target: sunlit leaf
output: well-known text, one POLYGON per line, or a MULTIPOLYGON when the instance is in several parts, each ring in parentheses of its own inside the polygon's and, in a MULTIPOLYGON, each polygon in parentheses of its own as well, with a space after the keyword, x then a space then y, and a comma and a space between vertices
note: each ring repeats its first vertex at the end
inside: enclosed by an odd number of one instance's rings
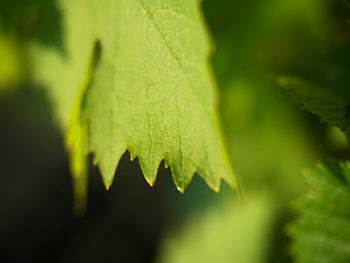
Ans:
MULTIPOLYGON (((218 190, 221 178, 232 186, 236 185, 223 144, 216 110, 217 98, 215 87, 208 64, 209 42, 203 23, 198 0, 155 1, 145 0, 130 0, 110 1, 104 0, 74 1, 62 0, 57 4, 63 15, 64 44, 61 49, 43 45, 39 42, 32 47, 32 55, 35 59, 36 79, 48 87, 62 127, 75 134, 75 141, 87 138, 88 149, 94 153, 95 162, 99 164, 106 187, 111 185, 118 162, 123 153, 128 149, 132 158, 138 157, 143 172, 147 181, 153 186, 158 168, 162 160, 171 168, 175 183, 180 191, 184 191, 196 170, 214 190, 218 190), (78 105, 79 116, 72 117, 73 105, 78 105), (86 127, 86 135, 74 128, 68 126, 86 127)), ((72 140, 68 144, 75 155, 76 147, 72 146, 72 140)))

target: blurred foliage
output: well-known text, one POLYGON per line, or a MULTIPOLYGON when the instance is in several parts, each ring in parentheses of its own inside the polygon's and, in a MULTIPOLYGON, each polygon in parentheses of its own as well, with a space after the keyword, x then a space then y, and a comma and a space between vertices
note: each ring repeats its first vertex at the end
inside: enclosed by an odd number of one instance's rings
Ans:
POLYGON ((304 263, 329 262, 345 263, 350 261, 350 163, 343 163, 342 164, 320 165, 316 169, 306 171, 305 175, 312 187, 308 194, 302 199, 297 202, 296 206, 300 216, 296 222, 290 227, 289 231, 293 238, 292 251, 295 256, 296 262, 304 263))
MULTIPOLYGON (((240 262, 245 263, 268 262, 291 262, 287 249, 289 240, 284 231, 286 226, 298 212, 299 218, 289 231, 293 236, 292 252, 297 262, 347 262, 348 258, 348 181, 348 165, 321 166, 307 173, 313 189, 298 205, 297 211, 290 211, 289 206, 290 201, 305 191, 306 186, 300 170, 316 161, 348 159, 349 153, 346 135, 349 129, 349 115, 350 95, 348 85, 350 64, 350 10, 346 2, 341 0, 252 0, 244 1, 232 0, 206 0, 202 3, 204 14, 212 39, 214 72, 220 89, 220 110, 227 143, 232 161, 244 188, 243 199, 237 201, 225 186, 219 195, 210 192, 196 177, 184 196, 179 196, 177 192, 171 190, 169 176, 154 187, 162 192, 150 199, 144 199, 146 195, 140 195, 139 200, 133 197, 135 193, 118 197, 119 201, 107 216, 130 212, 132 220, 138 220, 148 234, 165 228, 158 256, 158 262, 240 262), (301 111, 292 101, 315 114, 324 122, 336 127, 328 127, 307 111, 301 111), (157 200, 167 207, 168 219, 164 219, 164 211, 157 211, 157 200), (144 218, 152 217, 152 224, 146 226, 144 218), (163 225, 156 227, 160 223, 153 218, 159 218, 163 225)), ((1 32, 0 39, 0 90, 18 86, 26 77, 23 71, 32 69, 26 63, 27 58, 22 49, 23 41, 31 37, 37 47, 50 50, 57 49, 64 53, 62 16, 55 1, 32 0, 24 2, 22 6, 12 4, 8 1, 0 1, 1 32), (52 18, 51 26, 39 22, 52 18), (62 32, 56 34, 46 32, 62 32)), ((109 224, 98 231, 112 231, 113 224, 109 218, 109 224)), ((121 243, 129 239, 126 233, 121 243)), ((162 167, 159 173, 168 174, 162 167)), ((121 231, 120 226, 114 235, 118 235, 121 231)), ((141 233, 141 226, 134 232, 141 233)), ((137 173, 133 170, 126 175, 137 173)))
POLYGON ((214 262, 218 262, 227 263, 235 261, 242 263, 250 263, 267 262, 268 251, 272 237, 271 234, 275 217, 275 201, 267 194, 256 194, 249 199, 240 204, 234 205, 230 202, 214 207, 199 217, 198 214, 190 224, 178 231, 169 234, 168 238, 164 242, 158 262, 176 263, 195 262, 209 263, 214 262))
POLYGON ((4 34, 12 36, 21 42, 23 48, 25 48, 26 41, 34 41, 39 43, 44 46, 61 50, 63 50, 63 39, 64 35, 62 23, 63 16, 57 5, 57 0, 31 0, 21 1, 20 5, 17 1, 4 0, 0 2, 0 24, 3 30, 4 34))
POLYGON ((320 116, 321 120, 344 131, 349 131, 350 127, 350 122, 349 118, 350 110, 350 95, 348 91, 348 86, 344 86, 340 88, 337 84, 333 83, 329 86, 324 87, 320 86, 316 86, 312 83, 303 80, 283 77, 280 80, 280 85, 284 87, 287 94, 298 104, 316 114, 320 116))
POLYGON ((239 1, 204 1, 204 9, 215 41, 216 49, 213 59, 215 72, 222 91, 221 109, 227 138, 233 161, 245 187, 249 188, 253 186, 267 186, 274 191, 278 191, 285 198, 289 198, 302 190, 303 182, 298 173, 302 167, 316 159, 317 155, 314 145, 310 144, 303 120, 298 111, 286 99, 282 97, 276 81, 277 69, 281 70, 281 62, 288 66, 292 64, 302 64, 302 61, 295 62, 294 53, 305 43, 310 44, 310 39, 316 40, 324 35, 320 28, 326 24, 324 10, 325 2, 316 0, 310 1, 270 0, 268 1, 247 1, 243 3, 239 1))
POLYGON ((19 49, 18 44, 15 39, 5 36, 2 32, 0 27, 0 62, 1 60, 0 67, 0 92, 5 89, 18 86, 23 74, 22 70, 22 63, 20 54, 21 50, 19 49))

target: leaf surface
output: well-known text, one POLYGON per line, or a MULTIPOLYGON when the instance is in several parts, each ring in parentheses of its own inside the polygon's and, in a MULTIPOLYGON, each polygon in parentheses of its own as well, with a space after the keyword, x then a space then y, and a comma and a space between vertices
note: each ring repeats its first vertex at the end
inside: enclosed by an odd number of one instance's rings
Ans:
POLYGON ((64 45, 58 48, 44 46, 39 43, 32 45, 32 54, 35 58, 36 78, 49 87, 49 91, 62 127, 68 130, 68 145, 73 152, 71 157, 76 160, 84 160, 80 156, 86 154, 85 148, 94 153, 95 162, 99 164, 105 184, 108 188, 113 181, 115 170, 120 158, 125 151, 129 150, 132 159, 138 157, 143 172, 147 181, 153 186, 161 160, 171 169, 175 183, 180 191, 184 191, 196 170, 214 190, 218 190, 221 178, 232 186, 236 185, 223 142, 217 112, 217 98, 216 89, 208 62, 210 47, 197 0, 160 1, 156 0, 125 0, 113 1, 103 0, 75 1, 61 0, 58 5, 63 15, 62 25, 64 34, 64 45))

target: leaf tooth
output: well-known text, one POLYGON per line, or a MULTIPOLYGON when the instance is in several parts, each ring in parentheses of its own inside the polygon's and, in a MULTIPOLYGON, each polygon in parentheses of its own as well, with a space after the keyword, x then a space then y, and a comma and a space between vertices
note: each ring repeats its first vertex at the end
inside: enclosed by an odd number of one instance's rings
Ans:
POLYGON ((158 171, 158 169, 162 160, 162 158, 161 154, 157 153, 147 155, 145 154, 140 154, 138 158, 139 158, 140 166, 146 180, 151 187, 153 187, 155 183, 158 171))
POLYGON ((170 161, 170 165, 174 182, 178 191, 182 193, 184 193, 185 190, 191 181, 193 176, 196 171, 196 167, 194 163, 190 160, 182 157, 180 161, 170 161))
POLYGON ((213 176, 212 172, 208 171, 201 170, 200 168, 197 168, 197 171, 201 178, 202 177, 206 183, 213 191, 218 192, 220 191, 221 177, 217 176, 213 176))
POLYGON ((92 163, 94 166, 98 166, 99 162, 96 156, 94 156, 92 162, 92 163))
POLYGON ((182 194, 184 194, 185 190, 185 188, 176 187, 178 191, 182 194))
POLYGON ((137 154, 134 150, 133 152, 129 147, 130 159, 130 161, 134 161, 137 156, 137 154))
POLYGON ((237 190, 237 193, 240 194, 242 190, 240 185, 239 182, 239 181, 235 175, 234 171, 231 166, 232 165, 227 165, 223 170, 220 177, 221 178, 231 187, 231 189, 237 190))
POLYGON ((113 155, 109 155, 107 154, 103 156, 99 156, 99 167, 101 171, 103 182, 105 186, 106 190, 109 190, 113 182, 115 175, 116 170, 120 160, 122 156, 126 150, 126 147, 122 146, 118 147, 120 148, 113 150, 114 154, 113 155))

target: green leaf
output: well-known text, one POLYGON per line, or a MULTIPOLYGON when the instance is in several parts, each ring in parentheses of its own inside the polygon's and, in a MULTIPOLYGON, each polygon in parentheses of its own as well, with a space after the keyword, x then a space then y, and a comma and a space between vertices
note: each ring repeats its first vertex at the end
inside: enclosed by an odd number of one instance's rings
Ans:
POLYGON ((192 218, 190 222, 178 231, 166 235, 160 251, 158 262, 176 263, 191 262, 198 262, 205 263, 220 262, 227 263, 231 262, 248 263, 260 263, 267 262, 269 255, 269 245, 273 237, 272 230, 275 223, 276 209, 276 205, 273 198, 270 195, 262 194, 252 196, 243 203, 232 204, 232 199, 227 199, 225 204, 220 206, 217 204, 207 212, 192 218))
POLYGON ((14 87, 19 84, 23 74, 22 61, 21 52, 19 48, 18 49, 18 44, 16 40, 2 33, 0 27, 0 87, 0 93, 4 90, 9 88, 14 87))
POLYGON ((284 88, 285 93, 290 96, 293 101, 301 106, 301 107, 306 109, 319 116, 323 122, 325 122, 332 126, 335 126, 339 128, 343 131, 348 131, 350 127, 350 93, 346 87, 334 85, 336 87, 318 85, 303 79, 288 77, 281 77, 279 82, 280 86, 284 88))
POLYGON ((350 163, 346 163, 329 165, 328 166, 320 165, 315 169, 306 171, 305 175, 309 182, 312 188, 308 195, 298 202, 296 207, 299 214, 298 220, 290 227, 289 231, 293 239, 292 252, 297 262, 306 262, 310 263, 317 262, 334 262, 341 263, 350 262, 350 167, 350 163))
POLYGON ((38 42, 32 45, 31 54, 35 59, 34 67, 37 80, 49 87, 49 93, 56 109, 61 126, 68 131, 68 144, 74 160, 84 160, 80 156, 86 153, 84 144, 85 138, 88 150, 94 153, 95 163, 99 164, 105 184, 108 188, 112 183, 116 167, 122 154, 128 149, 132 159, 138 157, 143 172, 147 181, 153 186, 161 160, 171 169, 175 183, 180 191, 184 191, 196 170, 214 190, 218 190, 221 178, 235 188, 236 183, 224 148, 217 111, 217 98, 216 89, 208 62, 210 46, 201 15, 198 0, 159 1, 155 0, 121 0, 117 1, 99 0, 80 1, 62 0, 57 4, 63 15, 64 44, 62 48, 54 48, 45 46, 38 42))

